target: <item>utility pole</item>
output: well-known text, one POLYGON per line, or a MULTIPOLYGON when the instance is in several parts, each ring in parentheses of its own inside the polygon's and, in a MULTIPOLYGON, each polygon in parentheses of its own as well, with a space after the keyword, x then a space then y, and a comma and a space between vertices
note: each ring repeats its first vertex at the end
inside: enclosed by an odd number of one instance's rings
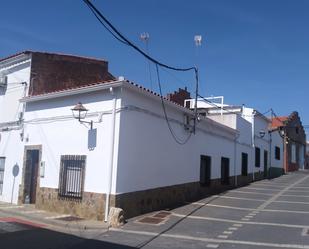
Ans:
POLYGON ((194 120, 194 135, 196 131, 197 119, 197 110, 198 92, 198 70, 199 72, 198 65, 198 48, 201 46, 202 42, 202 36, 200 35, 195 35, 194 38, 196 48, 195 52, 196 50, 196 81, 195 98, 195 103, 194 107, 195 111, 194 120))

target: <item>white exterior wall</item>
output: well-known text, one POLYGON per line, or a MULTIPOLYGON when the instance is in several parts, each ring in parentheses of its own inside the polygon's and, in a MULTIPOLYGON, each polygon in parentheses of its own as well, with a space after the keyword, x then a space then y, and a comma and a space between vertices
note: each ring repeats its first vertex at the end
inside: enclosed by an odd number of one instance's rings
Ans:
MULTIPOLYGON (((269 157, 270 159, 270 139, 268 131, 268 128, 269 122, 259 115, 255 115, 254 120, 254 143, 255 147, 259 147, 260 149, 260 167, 255 167, 255 172, 264 171, 264 151, 268 151, 267 165, 268 169, 269 167, 270 163, 269 157), (260 131, 264 131, 266 136, 262 137, 260 135, 260 131)), ((255 157, 255 150, 254 152, 254 159, 255 157)))
POLYGON ((235 162, 237 166, 236 166, 235 170, 234 175, 241 175, 242 153, 247 153, 248 155, 248 173, 252 173, 253 172, 254 164, 252 154, 252 145, 251 141, 252 127, 251 123, 246 120, 243 118, 238 114, 222 114, 224 115, 216 114, 218 115, 213 115, 207 116, 211 119, 237 130, 236 149, 235 154, 236 162, 235 162))
POLYGON ((279 135, 278 131, 273 131, 272 134, 272 140, 271 157, 271 167, 282 168, 283 170, 283 160, 284 156, 283 145, 283 138, 279 135), (276 146, 280 148, 280 160, 277 160, 275 157, 275 148, 276 146))
POLYGON ((30 63, 31 65, 30 58, 25 57, 23 61, 15 62, 17 63, 13 63, 0 64, 0 74, 3 74, 7 76, 7 88, 5 94, 1 94, 1 88, 0 91, 0 123, 9 122, 18 120, 18 115, 21 110, 22 112, 22 106, 18 101, 23 97, 25 92, 27 93, 27 86, 29 86, 30 78, 30 63), (26 82, 27 83, 23 85, 22 82, 26 82))
MULTIPOLYGON (((230 158, 230 175, 233 175, 234 161, 234 139, 235 131, 229 128, 223 126, 208 119, 200 121, 196 132, 185 145, 179 145, 173 139, 168 129, 167 124, 164 118, 161 103, 159 97, 146 96, 139 94, 132 90, 125 90, 123 93, 123 106, 132 105, 154 113, 160 117, 140 111, 134 110, 123 112, 121 118, 119 153, 117 177, 117 194, 155 188, 193 182, 198 182, 200 177, 200 155, 206 155, 211 156, 212 163, 211 174, 211 179, 221 178, 221 157, 226 157, 230 158)), ((168 117, 176 119, 183 123, 183 112, 167 105, 166 104, 168 117)), ((177 136, 183 139, 188 136, 188 132, 184 130, 183 125, 172 122, 172 126, 177 136)))
POLYGON ((23 97, 25 93, 27 93, 30 80, 30 72, 31 60, 29 56, 23 56, 23 55, 16 58, 9 59, 0 63, 0 74, 7 75, 7 86, 6 91, 0 90, 0 128, 9 130, 0 132, 0 157, 5 157, 5 164, 2 196, 0 193, 0 201, 17 203, 18 197, 18 187, 21 182, 23 154, 23 144, 20 137, 21 127, 7 125, 8 122, 18 121, 19 117, 19 113, 23 112, 23 105, 19 103, 19 99, 23 97), (20 168, 19 175, 15 178, 14 191, 13 187, 14 178, 12 173, 13 167, 16 163, 20 168), (26 82, 26 84, 21 84, 22 82, 26 82), (18 130, 10 130, 13 128, 18 130))
POLYGON ((23 149, 23 145, 20 138, 20 130, 13 130, 15 131, 3 132, 1 133, 0 152, 0 157, 5 157, 5 164, 3 184, 3 191, 1 196, 0 194, 0 201, 17 203, 18 197, 18 189, 21 182, 22 175, 23 149), (14 191, 13 188, 14 179, 13 174, 13 168, 16 163, 19 167, 19 175, 15 178, 14 191))
MULTIPOLYGON (((109 91, 99 92, 58 98, 46 101, 41 101, 27 104, 26 119, 33 122, 26 124, 26 136, 29 137, 29 142, 24 145, 42 145, 42 159, 45 163, 45 177, 41 179, 39 187, 58 188, 59 173, 60 167, 60 159, 61 155, 87 155, 84 191, 88 192, 103 193, 107 193, 109 180, 109 172, 112 144, 111 140, 113 99, 114 97, 109 91), (71 110, 78 102, 82 102, 85 107, 90 110, 88 116, 95 112, 109 112, 102 115, 102 122, 99 122, 99 115, 87 118, 88 121, 93 120, 95 129, 97 129, 97 147, 92 151, 88 149, 88 133, 89 127, 86 127, 73 118, 71 110), (65 121, 59 121, 39 123, 35 120, 45 118, 51 118, 57 116, 64 116, 69 118, 65 121)), ((119 111, 116 115, 115 135, 115 144, 114 165, 117 165, 117 155, 120 115, 119 111)), ((118 98, 116 109, 120 107, 122 101, 118 98)), ((112 188, 112 193, 115 193, 115 184, 112 188)))

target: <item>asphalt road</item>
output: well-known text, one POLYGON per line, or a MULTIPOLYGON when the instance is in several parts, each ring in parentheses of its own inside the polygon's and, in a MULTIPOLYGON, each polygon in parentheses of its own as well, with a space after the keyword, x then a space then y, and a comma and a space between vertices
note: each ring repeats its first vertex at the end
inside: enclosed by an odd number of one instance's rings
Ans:
POLYGON ((309 249, 309 172, 296 172, 276 179, 259 181, 244 187, 236 189, 192 203, 183 206, 172 210, 162 216, 159 224, 146 224, 139 221, 145 217, 154 217, 158 212, 131 219, 122 229, 114 229, 107 232, 89 232, 81 231, 72 235, 60 232, 51 231, 43 228, 8 222, 0 218, 0 249, 25 248, 117 248, 121 249, 138 248, 145 248, 149 249, 160 248, 235 248, 239 249, 248 248, 274 249, 279 248, 296 248, 309 249))

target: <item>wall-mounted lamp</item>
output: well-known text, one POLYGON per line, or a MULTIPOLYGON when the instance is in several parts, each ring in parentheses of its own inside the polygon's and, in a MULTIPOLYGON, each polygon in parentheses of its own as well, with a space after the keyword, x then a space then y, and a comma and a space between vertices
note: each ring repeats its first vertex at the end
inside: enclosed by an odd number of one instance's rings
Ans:
POLYGON ((89 109, 87 109, 83 106, 81 102, 79 102, 75 107, 71 109, 73 114, 73 117, 76 119, 81 123, 85 123, 90 125, 90 128, 92 131, 93 127, 93 122, 92 119, 89 123, 88 121, 83 121, 84 118, 85 120, 88 110, 89 109))
POLYGON ((263 138, 265 136, 266 132, 264 130, 260 130, 259 133, 260 137, 263 138))

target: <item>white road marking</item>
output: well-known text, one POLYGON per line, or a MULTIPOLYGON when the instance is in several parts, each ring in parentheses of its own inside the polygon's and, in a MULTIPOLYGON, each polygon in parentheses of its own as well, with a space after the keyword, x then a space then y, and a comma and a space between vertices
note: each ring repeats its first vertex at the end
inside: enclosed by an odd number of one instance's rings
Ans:
POLYGON ((309 227, 305 228, 303 228, 302 233, 301 235, 304 236, 308 236, 309 234, 308 235, 309 227))
POLYGON ((234 231, 238 230, 238 227, 229 227, 228 230, 234 231))
POLYGON ((242 224, 236 223, 232 225, 235 227, 242 227, 244 225, 242 224))
POLYGON ((249 221, 251 219, 247 218, 241 218, 242 221, 249 221))
MULTIPOLYGON (((288 191, 295 186, 300 183, 309 178, 309 175, 308 175, 304 177, 295 182, 289 186, 280 191, 274 195, 268 200, 258 207, 257 209, 261 211, 266 211, 265 207, 272 203, 274 201, 284 193, 288 191)), ((291 211, 288 212, 291 213, 291 211)))
MULTIPOLYGON (((253 208, 246 208, 230 206, 223 205, 207 204, 204 206, 213 207, 222 208, 238 210, 256 211, 267 212, 271 212, 292 213, 305 214, 309 214, 309 211, 294 210, 276 209, 267 209, 259 208, 259 207, 255 209, 253 208)), ((269 204, 274 201, 268 202, 268 201, 261 205, 261 206, 263 205, 264 207, 265 203, 269 204)))
POLYGON ((279 184, 281 185, 274 183, 264 183, 260 182, 262 183, 255 182, 254 184, 250 184, 252 185, 256 186, 254 185, 261 186, 259 185, 264 186, 275 187, 279 188, 282 187, 286 187, 290 185, 286 184, 279 184))
POLYGON ((272 192, 276 191, 280 191, 280 189, 275 189, 277 190, 273 189, 263 188, 247 187, 243 188, 246 189, 258 190, 267 191, 274 191, 272 192))
POLYGON ((260 193, 249 191, 235 190, 234 190, 230 193, 235 193, 233 192, 238 193, 251 194, 256 195, 260 195, 271 196, 274 194, 264 193, 260 193))
POLYGON ((228 237, 228 235, 219 235, 216 237, 223 239, 227 239, 228 237))
POLYGON ((283 194, 280 196, 290 197, 305 198, 309 198, 309 195, 295 195, 287 194, 283 194))
MULTIPOLYGON (((309 249, 309 245, 299 244, 290 244, 278 243, 258 242, 252 241, 234 240, 224 239, 206 238, 190 236, 174 234, 161 234, 153 232, 138 231, 130 230, 124 230, 115 228, 111 228, 110 231, 113 231, 123 233, 134 234, 150 236, 155 237, 163 237, 167 238, 180 239, 194 241, 199 241, 209 243, 217 243, 230 244, 247 245, 254 246, 269 247, 282 248, 303 249, 309 249)), ((218 238, 222 238, 220 237, 224 235, 219 235, 218 238)))
POLYGON ((207 244, 206 247, 209 248, 217 248, 220 246, 217 244, 207 244))
POLYGON ((229 235, 233 233, 233 231, 224 231, 223 234, 225 234, 229 235))
POLYGON ((207 220, 221 222, 230 223, 234 223, 233 226, 238 227, 242 227, 244 223, 245 224, 252 225, 272 226, 280 227, 297 228, 304 228, 309 226, 305 225, 297 225, 291 224, 277 223, 261 222, 245 221, 226 219, 209 217, 197 216, 190 215, 190 216, 179 214, 175 214, 174 212, 173 216, 181 217, 185 217, 191 219, 207 220))
POLYGON ((293 210, 276 209, 275 209, 264 209, 260 211, 270 212, 274 212, 287 213, 303 214, 309 214, 309 211, 293 210))
POLYGON ((253 218, 253 216, 251 215, 246 215, 245 218, 253 218))
POLYGON ((283 203, 298 204, 304 204, 309 205, 309 202, 305 202, 291 201, 282 201, 278 200, 280 201, 272 201, 274 202, 279 203, 283 203))
POLYGON ((53 216, 45 217, 45 219, 55 219, 69 217, 72 215, 56 215, 58 216, 53 216))
POLYGON ((307 193, 309 192, 308 190, 289 190, 285 192, 294 192, 307 193))
POLYGON ((227 196, 220 196, 219 198, 233 199, 242 200, 255 201, 260 202, 258 201, 262 202, 268 200, 266 199, 260 199, 246 198, 241 197, 227 196))
POLYGON ((224 208, 231 209, 241 210, 252 211, 256 210, 257 209, 249 208, 236 207, 232 206, 220 205, 211 204, 207 204, 207 206, 212 207, 224 208))

